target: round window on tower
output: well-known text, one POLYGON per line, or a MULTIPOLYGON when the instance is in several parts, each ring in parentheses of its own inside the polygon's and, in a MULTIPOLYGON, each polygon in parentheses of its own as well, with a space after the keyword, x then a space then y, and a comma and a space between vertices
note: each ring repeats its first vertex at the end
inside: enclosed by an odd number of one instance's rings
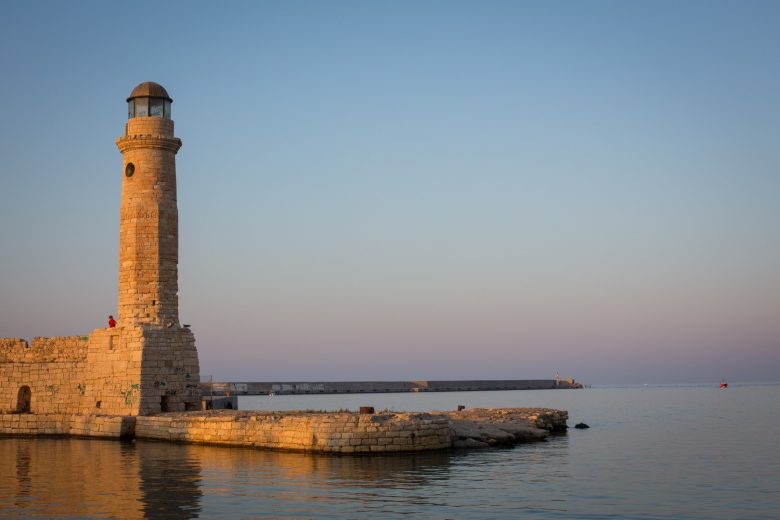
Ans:
POLYGON ((135 171, 135 167, 133 163, 128 163, 125 169, 125 173, 126 177, 132 177, 135 171))

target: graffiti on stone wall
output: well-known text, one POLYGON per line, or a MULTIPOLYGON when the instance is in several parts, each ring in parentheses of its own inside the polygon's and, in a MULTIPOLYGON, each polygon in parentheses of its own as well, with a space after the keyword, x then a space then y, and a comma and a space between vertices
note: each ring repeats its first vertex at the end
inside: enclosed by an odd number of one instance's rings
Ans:
POLYGON ((138 384, 132 384, 129 390, 125 391, 125 404, 129 406, 136 402, 138 398, 138 394, 139 386, 138 384))
POLYGON ((302 393, 320 392, 324 392, 324 384, 320 383, 304 383, 290 384, 284 383, 282 384, 273 384, 272 389, 274 392, 287 393, 304 392, 302 393))

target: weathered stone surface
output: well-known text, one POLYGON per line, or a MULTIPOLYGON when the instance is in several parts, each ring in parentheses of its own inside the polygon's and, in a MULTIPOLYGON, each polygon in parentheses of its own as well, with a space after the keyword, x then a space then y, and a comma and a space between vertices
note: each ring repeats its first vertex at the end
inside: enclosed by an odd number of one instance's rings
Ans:
POLYGON ((0 435, 64 435, 109 438, 116 438, 133 437, 135 416, 123 416, 63 414, 0 414, 0 435))
MULTIPOLYGON (((58 434, 109 437, 133 437, 170 441, 297 451, 350 454, 427 451, 451 448, 481 448, 544 439, 549 433, 519 419, 537 413, 522 409, 493 409, 472 412, 469 419, 449 416, 460 412, 433 412, 429 413, 385 412, 368 415, 351 412, 270 412, 219 410, 183 413, 166 413, 147 416, 119 416, 88 414, 0 414, 0 434, 47 435, 58 434)), ((542 413, 560 418, 565 412, 551 410, 542 413)))
POLYGON ((550 433, 549 431, 518 422, 507 422, 501 424, 499 427, 513 436, 515 442, 530 442, 545 439, 550 433))
POLYGON ((30 344, 20 339, 0 339, 0 414, 20 411, 20 395, 26 391, 29 396, 29 411, 33 413, 134 415, 158 412, 164 397, 170 410, 183 410, 187 407, 196 408, 200 399, 198 362, 192 333, 187 328, 139 329, 117 327, 113 329, 96 329, 88 337, 35 338, 30 344))
POLYGON ((452 427, 454 436, 461 440, 468 439, 473 439, 491 445, 504 445, 513 443, 514 439, 513 435, 495 425, 488 423, 481 423, 465 420, 452 420, 452 427))
POLYGON ((491 446, 504 445, 542 440, 548 436, 552 431, 562 431, 566 429, 567 412, 549 409, 505 408, 492 409, 475 408, 448 412, 435 412, 446 416, 451 420, 452 428, 452 435, 456 445, 463 445, 468 439, 491 446))
POLYGON ((469 438, 460 439, 460 438, 453 441, 453 448, 463 449, 484 448, 489 448, 490 444, 469 437, 469 438))
POLYGON ((451 447, 450 424, 447 418, 424 413, 380 413, 368 416, 349 412, 249 412, 220 410, 204 412, 180 414, 163 414, 152 416, 138 417, 136 423, 136 437, 143 438, 274 449, 336 453, 373 453, 445 449, 451 447))
POLYGON ((165 326, 179 326, 178 307, 178 219, 175 156, 182 142, 173 136, 174 125, 172 120, 161 117, 136 117, 127 121, 125 135, 115 141, 123 157, 122 172, 126 172, 128 165, 132 164, 134 173, 130 176, 122 174, 122 194, 120 210, 120 225, 118 325, 134 327, 148 325, 165 326))
POLYGON ((489 422, 493 424, 516 423, 524 424, 552 432, 565 431, 567 427, 566 422, 569 416, 566 411, 542 408, 472 408, 459 411, 453 411, 435 412, 444 414, 453 419, 462 420, 467 420, 479 423, 489 422))

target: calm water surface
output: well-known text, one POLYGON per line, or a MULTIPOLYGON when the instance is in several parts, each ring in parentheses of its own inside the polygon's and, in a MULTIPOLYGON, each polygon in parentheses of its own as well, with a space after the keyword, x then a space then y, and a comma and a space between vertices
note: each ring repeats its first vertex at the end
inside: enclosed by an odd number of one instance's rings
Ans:
POLYGON ((148 442, 124 443, 97 440, 0 438, 0 518, 370 518, 495 519, 534 518, 723 519, 777 519, 780 515, 780 384, 734 385, 726 390, 700 386, 604 388, 573 390, 247 397, 240 400, 241 409, 354 409, 362 405, 399 410, 454 409, 459 403, 469 407, 538 406, 569 409, 571 425, 582 420, 592 427, 587 430, 573 430, 544 442, 502 449, 408 455, 350 457, 322 456, 148 442))

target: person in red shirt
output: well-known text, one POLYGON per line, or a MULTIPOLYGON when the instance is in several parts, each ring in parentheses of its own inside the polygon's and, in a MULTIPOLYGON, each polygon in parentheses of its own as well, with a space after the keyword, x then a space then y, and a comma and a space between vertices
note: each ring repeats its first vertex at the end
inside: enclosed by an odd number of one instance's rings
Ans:
POLYGON ((111 314, 110 316, 109 314, 108 321, 108 326, 109 328, 113 328, 116 326, 116 322, 111 314))

